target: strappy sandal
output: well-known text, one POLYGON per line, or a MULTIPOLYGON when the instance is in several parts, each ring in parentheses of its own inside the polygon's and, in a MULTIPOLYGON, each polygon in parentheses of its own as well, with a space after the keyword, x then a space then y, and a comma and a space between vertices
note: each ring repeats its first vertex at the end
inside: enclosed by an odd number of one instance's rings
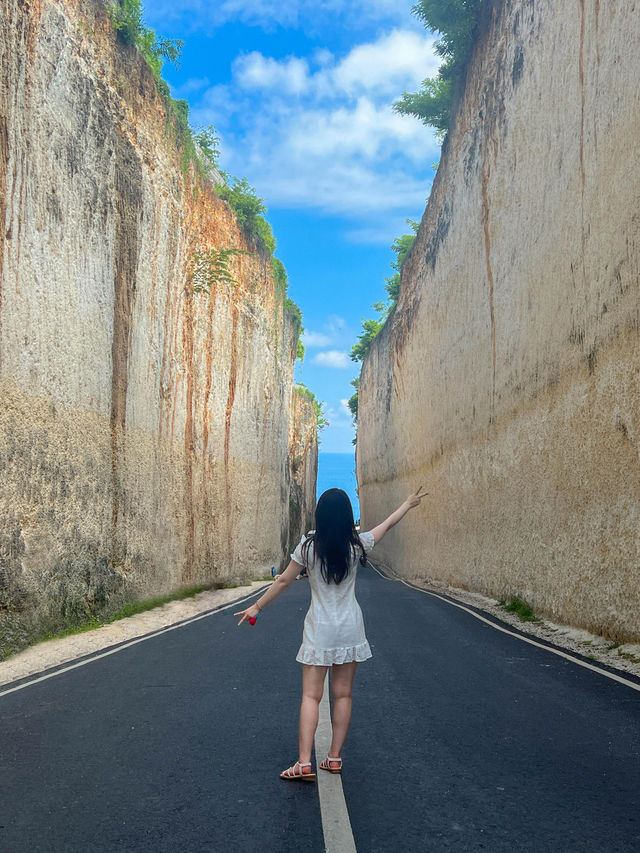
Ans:
POLYGON ((303 768, 312 766, 311 762, 302 764, 298 760, 293 766, 286 769, 280 775, 281 779, 289 780, 316 781, 316 774, 312 772, 307 773, 303 772, 303 768), (300 771, 296 771, 298 767, 300 771))
POLYGON ((342 769, 342 757, 333 757, 327 756, 319 765, 320 769, 322 769, 334 774, 340 774, 342 769), (339 766, 331 766, 331 764, 335 764, 337 762, 339 766))

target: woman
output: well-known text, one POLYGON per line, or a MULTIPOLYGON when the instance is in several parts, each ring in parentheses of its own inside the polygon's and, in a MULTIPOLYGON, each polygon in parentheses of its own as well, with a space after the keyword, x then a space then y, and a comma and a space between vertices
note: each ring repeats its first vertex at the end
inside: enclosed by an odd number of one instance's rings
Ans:
POLYGON ((351 503, 346 493, 340 489, 330 489, 321 495, 316 508, 316 529, 301 539, 287 568, 272 586, 250 607, 235 614, 242 617, 238 625, 253 618, 295 580, 303 568, 307 568, 312 592, 312 601, 304 623, 303 641, 296 659, 303 664, 303 680, 299 730, 299 757, 295 764, 280 774, 283 779, 309 781, 317 779, 312 770, 311 755, 327 668, 332 667, 332 690, 333 700, 332 741, 327 757, 319 764, 320 768, 332 773, 340 773, 342 768, 341 752, 348 730, 351 713, 351 692, 357 664, 372 656, 365 634, 362 612, 355 598, 355 583, 358 562, 365 566, 368 553, 409 510, 419 505, 424 495, 420 487, 388 518, 370 531, 359 535, 355 528, 351 503))

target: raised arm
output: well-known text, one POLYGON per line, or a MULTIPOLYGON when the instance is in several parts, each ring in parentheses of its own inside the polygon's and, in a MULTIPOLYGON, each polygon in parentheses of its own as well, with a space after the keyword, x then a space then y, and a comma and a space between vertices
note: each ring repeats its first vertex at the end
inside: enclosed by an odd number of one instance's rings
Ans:
POLYGON ((242 617, 239 622, 238 625, 252 617, 257 617, 263 608, 275 599, 294 581, 303 567, 292 559, 283 573, 276 576, 274 581, 271 585, 257 601, 244 610, 233 614, 242 617))
POLYGON ((422 498, 429 493, 422 493, 422 485, 418 490, 412 494, 386 519, 381 523, 370 531, 373 534, 376 546, 383 539, 387 532, 403 518, 409 510, 419 505, 422 498))

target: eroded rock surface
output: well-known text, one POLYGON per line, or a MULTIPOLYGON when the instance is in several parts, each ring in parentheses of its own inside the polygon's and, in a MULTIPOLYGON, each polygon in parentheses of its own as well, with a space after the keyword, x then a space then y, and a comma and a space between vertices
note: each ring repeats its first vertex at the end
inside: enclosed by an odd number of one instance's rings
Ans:
POLYGON ((398 308, 374 343, 363 366, 359 393, 358 474, 364 529, 375 524, 421 482, 431 494, 422 507, 391 532, 375 553, 407 576, 429 577, 496 597, 517 593, 550 618, 625 642, 640 638, 640 344, 640 162, 636 154, 640 131, 640 19, 636 3, 585 1, 571 3, 527 2, 495 4, 490 25, 480 39, 469 70, 466 93, 451 130, 413 252, 405 265, 398 308))
POLYGON ((290 469, 291 473, 290 494, 290 528, 289 553, 293 551, 303 533, 313 529, 315 525, 316 488, 318 465, 318 439, 317 420, 313 402, 302 388, 294 386, 290 432, 290 469))
POLYGON ((212 182, 185 168, 174 125, 153 76, 135 49, 117 40, 103 3, 95 0, 1 0, 0 13, 0 367, 0 619, 7 646, 19 644, 30 631, 84 618, 130 598, 165 593, 181 585, 258 578, 281 560, 289 538, 289 424, 296 343, 294 325, 274 284, 270 257, 244 234, 229 206, 215 195, 212 182), (194 293, 188 275, 195 252, 230 247, 250 252, 230 261, 235 284, 212 283, 210 293, 194 293))

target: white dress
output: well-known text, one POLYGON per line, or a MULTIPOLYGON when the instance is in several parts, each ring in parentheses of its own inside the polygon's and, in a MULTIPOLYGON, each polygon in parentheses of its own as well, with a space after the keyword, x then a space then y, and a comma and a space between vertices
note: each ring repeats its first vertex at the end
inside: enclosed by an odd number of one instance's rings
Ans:
MULTIPOLYGON (((302 547, 309 535, 304 535, 291 556, 294 561, 307 568, 313 599, 304 621, 303 640, 296 658, 299 663, 324 666, 367 660, 372 654, 365 633, 362 611, 355 597, 355 584, 361 551, 357 547, 347 575, 340 584, 327 583, 322 576, 320 561, 316 559, 312 543, 307 551, 307 559, 303 556, 302 547)), ((372 532, 359 533, 360 539, 367 553, 373 548, 375 541, 372 532)))

